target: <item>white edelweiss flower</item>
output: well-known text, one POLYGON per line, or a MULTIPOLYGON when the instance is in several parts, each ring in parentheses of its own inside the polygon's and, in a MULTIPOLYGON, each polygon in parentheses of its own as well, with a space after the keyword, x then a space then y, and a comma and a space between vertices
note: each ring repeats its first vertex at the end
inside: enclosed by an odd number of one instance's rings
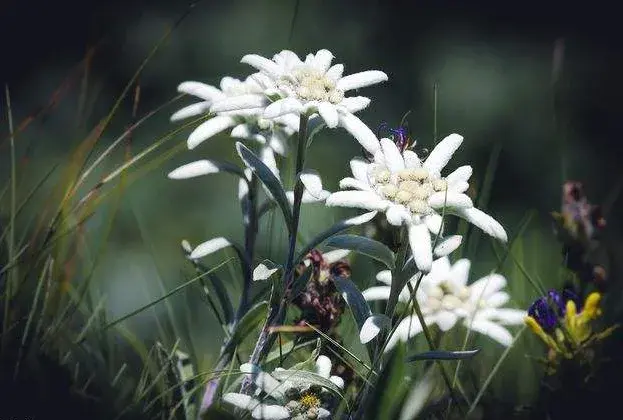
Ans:
MULTIPOLYGON (((446 256, 433 261, 432 269, 422 280, 416 294, 426 325, 437 324, 442 331, 448 331, 461 319, 465 327, 485 335, 505 346, 510 346, 513 337, 503 325, 521 325, 527 313, 526 311, 501 307, 510 299, 509 294, 501 290, 506 286, 506 280, 501 274, 491 274, 480 279, 469 285, 467 284, 471 262, 467 259, 460 259, 452 265, 446 256)), ((413 314, 404 318, 397 327, 387 346, 386 351, 394 347, 399 340, 406 341, 423 331, 417 315, 413 314)), ((389 298, 389 289, 385 293, 364 291, 364 296, 385 299, 389 298)), ((376 278, 391 282, 391 272, 381 272, 376 278)), ((401 292, 401 302, 406 300, 401 292)))
MULTIPOLYGON (((263 75, 260 79, 265 87, 266 105, 262 115, 266 118, 275 118, 283 116, 304 114, 310 116, 317 113, 329 128, 343 127, 357 139, 365 149, 372 153, 377 151, 378 143, 373 132, 358 118, 353 114, 369 106, 370 99, 362 96, 346 97, 346 92, 387 81, 388 77, 384 72, 376 70, 364 71, 343 77, 344 64, 331 64, 334 57, 330 51, 323 49, 314 54, 308 54, 304 62, 292 51, 284 50, 273 56, 272 60, 255 54, 245 55, 241 61, 256 68, 263 75)), ((215 103, 210 110, 214 112, 228 111, 252 108, 262 102, 258 96, 248 96, 246 101, 226 100, 215 103)))
MULTIPOLYGON (((225 130, 231 129, 230 137, 256 141, 262 145, 260 154, 265 163, 274 158, 273 153, 285 156, 287 149, 287 139, 298 130, 298 119, 292 115, 286 115, 273 119, 262 118, 263 106, 261 101, 256 101, 255 106, 242 110, 227 112, 218 112, 211 118, 197 126, 188 137, 187 143, 188 149, 193 149, 206 140, 225 130)), ((196 81, 187 81, 180 84, 177 89, 180 93, 184 93, 198 97, 202 101, 182 108, 171 116, 171 121, 177 121, 209 113, 211 106, 222 100, 237 101, 255 95, 261 99, 266 86, 270 85, 271 81, 259 73, 248 77, 243 81, 230 77, 225 77, 221 80, 219 88, 196 81)))
MULTIPOLYGON (((253 418, 260 419, 319 418, 317 419, 328 418, 332 415, 323 405, 328 394, 323 392, 319 393, 311 388, 311 384, 301 380, 294 379, 278 380, 272 375, 261 370, 259 366, 246 363, 240 366, 240 371, 249 374, 253 374, 253 381, 257 389, 255 393, 256 397, 264 392, 266 396, 262 401, 248 395, 237 393, 228 393, 223 396, 224 401, 237 407, 251 412, 253 418)), ((342 390, 344 386, 344 381, 341 377, 330 375, 331 367, 331 361, 327 356, 321 355, 316 360, 314 373, 329 380, 342 390)), ((285 369, 278 368, 274 370, 275 374, 285 369)))
MULTIPOLYGON (((464 193, 469 187, 468 181, 472 172, 471 166, 461 166, 446 177, 441 177, 441 172, 463 141, 463 137, 457 134, 451 134, 440 141, 423 163, 413 150, 406 150, 401 152, 393 141, 387 138, 382 139, 371 163, 355 159, 350 162, 353 177, 344 178, 340 182, 340 188, 349 190, 332 193, 326 200, 326 206, 335 206, 361 208, 371 210, 384 211, 389 224, 396 226, 406 225, 408 227, 409 241, 414 259, 418 269, 426 272, 431 269, 433 255, 431 234, 436 236, 441 233, 442 225, 441 211, 445 206, 445 213, 457 215, 472 223, 493 237, 507 242, 507 235, 503 227, 490 216, 475 208, 470 198, 464 193)), ((453 238, 447 246, 451 252, 458 247, 457 238, 453 238)), ((435 250, 438 255, 449 254, 447 250, 435 250)))

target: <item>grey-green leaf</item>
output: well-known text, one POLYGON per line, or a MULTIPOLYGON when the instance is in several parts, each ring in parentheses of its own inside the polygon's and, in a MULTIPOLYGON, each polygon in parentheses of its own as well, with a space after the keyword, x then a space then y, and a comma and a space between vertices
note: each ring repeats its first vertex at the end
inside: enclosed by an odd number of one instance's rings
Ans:
POLYGON ((342 295, 342 296, 351 309, 356 321, 359 332, 361 329, 366 320, 372 315, 369 305, 355 284, 348 278, 338 276, 333 279, 336 286, 342 295))
POLYGON ((289 380, 294 381, 299 381, 308 384, 317 385, 331 391, 339 397, 343 398, 341 390, 331 381, 313 372, 302 370, 285 369, 283 370, 276 370, 271 373, 272 376, 281 381, 289 380))
POLYGON ((373 219, 377 213, 375 210, 361 215, 340 221, 310 240, 310 241, 301 251, 295 259, 295 264, 303 260, 306 256, 308 252, 315 248, 323 242, 334 235, 354 226, 363 224, 373 219))
POLYGON ((426 352, 407 357, 407 361, 412 362, 422 360, 456 360, 469 359, 475 356, 481 349, 475 349, 477 350, 453 351, 445 351, 439 350, 426 352))
POLYGON ((228 341, 226 349, 224 349, 223 354, 233 350, 250 334, 263 322, 266 317, 268 305, 268 301, 262 301, 251 307, 247 313, 242 317, 235 330, 230 340, 228 341))
POLYGON ((268 189, 279 206, 284 216, 289 232, 292 228, 292 221, 293 217, 291 208, 284 189, 280 181, 271 171, 253 152, 240 142, 236 142, 236 148, 243 162, 255 173, 266 188, 268 189))
POLYGON ((385 264, 388 268, 393 269, 395 268, 395 255, 387 246, 379 242, 369 238, 356 235, 346 234, 331 237, 327 242, 326 245, 334 248, 349 249, 354 252, 362 254, 379 261, 385 264))

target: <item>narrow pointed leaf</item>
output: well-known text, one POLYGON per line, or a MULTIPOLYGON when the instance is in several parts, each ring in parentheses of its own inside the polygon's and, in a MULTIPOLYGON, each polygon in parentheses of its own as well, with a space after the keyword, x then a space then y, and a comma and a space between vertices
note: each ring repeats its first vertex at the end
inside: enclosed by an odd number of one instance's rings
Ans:
POLYGON ((231 340, 227 344, 227 346, 222 353, 226 353, 232 351, 242 343, 244 339, 256 329, 263 322, 266 317, 268 306, 268 301, 262 301, 253 306, 249 310, 241 319, 233 333, 231 340))
POLYGON ((458 360, 469 359, 475 356, 481 349, 475 349, 477 350, 453 351, 444 351, 440 350, 434 351, 430 351, 422 353, 407 357, 407 361, 412 362, 422 360, 458 360))
POLYGON ((338 276, 334 278, 334 282, 337 288, 342 295, 342 296, 349 306, 355 318, 359 332, 366 321, 372 314, 367 302, 355 284, 348 278, 338 276))
POLYGON ((291 287, 290 296, 290 300, 294 299, 301 293, 304 291, 313 273, 313 266, 310 264, 300 276, 295 279, 291 287))
POLYGON ((283 214, 289 231, 292 229, 292 211, 284 189, 280 181, 264 163, 249 149, 241 143, 237 141, 236 147, 239 154, 244 163, 255 173, 263 184, 270 192, 280 208, 283 214))
POLYGON ((329 238, 351 227, 360 225, 368 222, 376 216, 377 212, 373 211, 354 217, 340 221, 335 224, 312 239, 303 249, 295 259, 295 263, 298 263, 304 259, 308 252, 315 248, 329 238))
POLYGON ((366 237, 355 235, 346 235, 332 236, 326 243, 327 246, 335 248, 347 249, 367 256, 383 263, 390 269, 395 269, 395 255, 387 246, 379 242, 366 237))

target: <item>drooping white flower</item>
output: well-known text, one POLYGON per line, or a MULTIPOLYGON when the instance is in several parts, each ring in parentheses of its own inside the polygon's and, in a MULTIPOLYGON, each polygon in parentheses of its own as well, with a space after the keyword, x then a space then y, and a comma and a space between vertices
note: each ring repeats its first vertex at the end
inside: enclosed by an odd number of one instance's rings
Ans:
MULTIPOLYGON (((291 374, 281 381, 272 376, 277 375, 280 371, 284 372, 283 368, 276 368, 272 375, 263 371, 257 366, 246 363, 240 366, 241 372, 253 375, 253 381, 256 387, 255 397, 237 393, 228 393, 223 396, 224 401, 237 407, 251 412, 252 417, 256 419, 281 419, 300 418, 319 419, 331 417, 330 411, 326 408, 329 394, 314 387, 310 383, 298 378, 291 378, 291 374), (263 394, 264 398, 260 401, 259 396, 263 394)), ((321 355, 316 359, 314 372, 321 377, 329 380, 339 388, 344 389, 344 380, 338 376, 330 375, 332 364, 327 356, 321 355)))
MULTIPOLYGON (((203 142, 221 132, 231 129, 230 136, 234 138, 257 141, 261 146, 260 154, 262 159, 265 163, 275 160, 274 154, 285 155, 287 148, 287 141, 289 137, 298 131, 299 120, 293 115, 286 115, 273 119, 268 119, 261 117, 264 109, 261 105, 247 109, 227 112, 217 112, 214 116, 197 126, 188 137, 187 143, 188 149, 193 149, 203 142)), ((262 93, 272 82, 261 74, 255 74, 242 81, 231 77, 223 77, 220 83, 220 88, 196 81, 188 81, 181 83, 178 87, 179 92, 198 97, 201 101, 187 106, 174 113, 171 117, 171 121, 177 121, 209 113, 212 105, 222 100, 237 101, 250 95, 262 93)))
POLYGON ((435 147, 423 163, 413 150, 400 151, 394 142, 386 137, 379 141, 379 149, 374 155, 373 161, 351 160, 350 164, 353 176, 342 179, 339 186, 344 190, 332 194, 326 201, 327 206, 352 207, 385 212, 388 223, 395 226, 407 225, 413 257, 418 268, 426 272, 430 270, 433 258, 432 237, 440 234, 442 230, 442 218, 440 214, 445 206, 445 213, 457 215, 472 223, 493 237, 507 242, 507 235, 500 223, 474 206, 472 200, 464 193, 469 187, 468 181, 473 169, 466 165, 458 168, 446 177, 441 176, 441 172, 463 141, 463 137, 457 134, 451 134, 445 138, 435 147))
POLYGON ((284 50, 273 56, 272 60, 255 54, 245 55, 241 61, 254 67, 262 74, 257 81, 266 88, 262 95, 254 93, 246 96, 244 101, 231 99, 217 102, 210 108, 214 112, 219 112, 253 108, 261 104, 265 107, 262 115, 266 118, 276 118, 288 115, 305 114, 309 116, 317 113, 329 128, 343 127, 357 139, 365 149, 374 154, 379 147, 373 132, 354 114, 368 106, 370 99, 361 96, 345 97, 346 92, 376 84, 389 79, 383 71, 373 70, 343 76, 344 64, 331 64, 334 57, 330 51, 323 49, 314 54, 308 54, 304 62, 292 51, 284 50))
MULTIPOLYGON (((502 290, 506 284, 506 280, 501 274, 492 274, 485 276, 471 284, 467 284, 471 262, 467 259, 460 259, 452 265, 447 257, 442 257, 433 262, 431 271, 422 278, 420 285, 416 292, 416 298, 427 326, 437 324, 442 331, 449 331, 460 319, 467 328, 485 335, 505 346, 509 346, 512 341, 512 335, 504 326, 522 324, 527 312, 522 310, 503 308, 510 298, 508 294, 502 290)), ((406 341, 423 331, 417 315, 414 313, 401 320, 387 346, 386 351, 394 347, 399 340, 406 341)), ((388 271, 381 271, 376 278, 388 285, 369 288, 362 293, 367 300, 388 300, 392 274, 388 271)), ((407 286, 398 297, 400 302, 408 302, 410 296, 407 286)), ((409 281, 414 288, 417 276, 409 281)))

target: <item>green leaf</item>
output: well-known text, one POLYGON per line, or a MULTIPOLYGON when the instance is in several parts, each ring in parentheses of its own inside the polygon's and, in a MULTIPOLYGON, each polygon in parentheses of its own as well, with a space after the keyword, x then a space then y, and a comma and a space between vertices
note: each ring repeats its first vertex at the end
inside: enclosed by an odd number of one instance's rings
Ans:
POLYGON ((321 339, 319 337, 316 341, 316 345, 314 349, 306 360, 293 365, 288 370, 297 371, 311 371, 315 370, 316 366, 316 360, 319 356, 322 343, 321 339))
POLYGON ((333 280, 344 299, 351 309, 357 324, 359 332, 367 318, 372 315, 369 305, 353 281, 348 278, 336 276, 333 280))
POLYGON ((385 264, 388 268, 393 269, 395 268, 395 255, 387 246, 379 242, 366 237, 355 235, 347 235, 349 234, 335 236, 329 239, 326 244, 327 246, 335 248, 346 249, 362 254, 379 261, 385 264))
POLYGON ((341 391, 333 382, 313 372, 302 370, 286 369, 284 370, 279 370, 271 372, 272 376, 281 381, 291 380, 292 381, 299 381, 308 384, 317 385, 329 390, 340 398, 343 398, 341 391))
POLYGON ((365 411, 364 418, 369 420, 384 419, 393 419, 398 418, 403 399, 407 390, 405 378, 405 365, 404 361, 405 355, 405 344, 400 342, 392 354, 380 375, 374 387, 374 390, 368 401, 367 409, 365 411))
POLYGON ((305 258, 309 251, 316 247, 329 238, 351 227, 363 224, 371 220, 376 216, 377 212, 373 211, 351 218, 340 221, 335 224, 312 239, 302 250, 295 259, 293 263, 297 264, 305 258))
POLYGON ((310 264, 300 276, 295 279, 291 287, 291 290, 289 296, 290 301, 294 300, 297 296, 304 291, 313 273, 313 266, 310 264))
POLYGON ((280 181, 262 161, 249 149, 241 143, 237 141, 236 147, 239 154, 244 163, 255 173, 266 188, 268 189, 279 206, 283 214, 290 234, 292 234, 293 218, 292 211, 284 189, 280 181))
POLYGON ((268 306, 268 301, 262 301, 251 307, 249 310, 241 319, 232 335, 231 339, 228 342, 226 347, 222 353, 224 354, 232 351, 241 344, 243 340, 257 328, 265 320, 268 306))
POLYGON ((444 351, 440 350, 432 351, 416 354, 412 356, 407 357, 407 361, 412 362, 422 360, 456 360, 469 359, 476 355, 481 349, 477 349, 475 350, 453 351, 444 351))

